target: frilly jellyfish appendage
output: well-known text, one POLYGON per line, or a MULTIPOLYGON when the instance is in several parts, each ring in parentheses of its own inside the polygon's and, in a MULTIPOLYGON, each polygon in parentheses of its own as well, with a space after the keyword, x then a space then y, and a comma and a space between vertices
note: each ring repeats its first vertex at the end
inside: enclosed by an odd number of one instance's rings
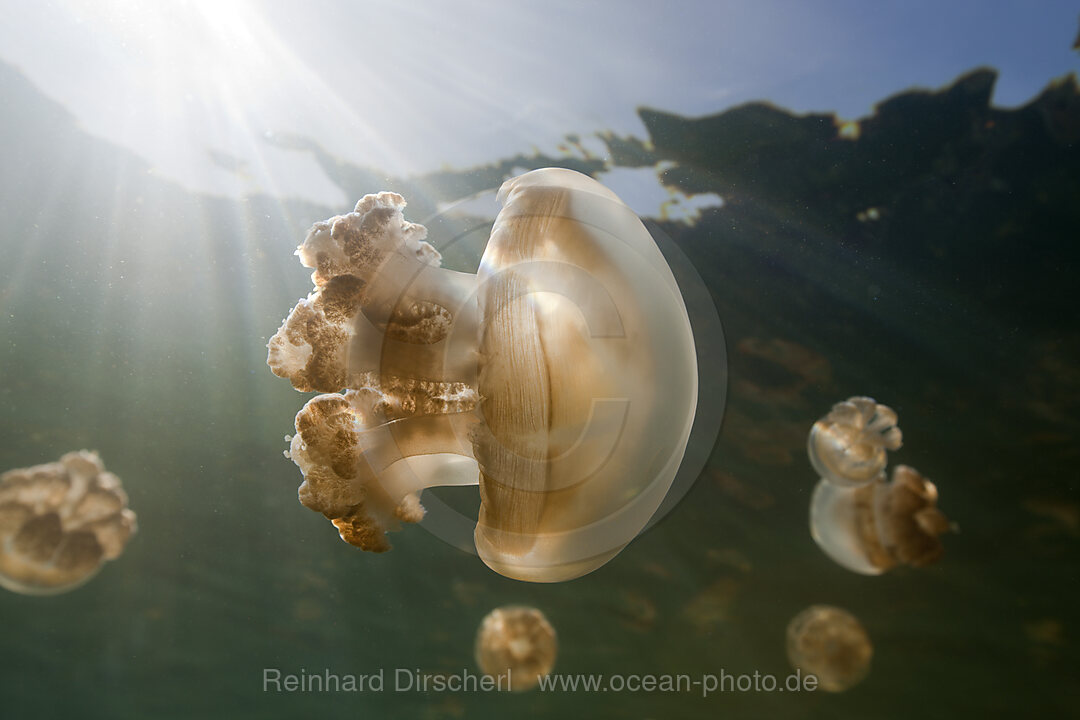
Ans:
POLYGON ((881 476, 887 464, 887 450, 898 450, 902 444, 902 434, 897 424, 897 415, 891 408, 877 403, 870 397, 853 397, 834 405, 831 411, 812 426, 808 439, 807 450, 811 464, 820 477, 840 486, 856 486, 872 482, 881 476))
POLYGON ((520 606, 504 606, 491 611, 482 621, 477 633, 475 644, 475 660, 484 673, 493 676, 509 676, 511 690, 522 691, 531 689, 553 669, 557 655, 557 639, 555 630, 542 612, 535 608, 520 606))
POLYGON ((0 476, 0 586, 17 593, 32 595, 53 595, 71 590, 90 580, 106 561, 118 558, 137 527, 135 514, 127 507, 127 498, 117 477, 106 471, 96 453, 81 451, 66 454, 57 462, 9 471, 0 476))
POLYGON ((404 199, 392 193, 365 196, 352 213, 316 224, 296 253, 313 270, 314 292, 296 306, 269 343, 268 365, 300 390, 336 393, 313 398, 298 415, 290 455, 305 475, 300 501, 331 519, 345 541, 373 552, 390 548, 384 533, 424 516, 418 493, 431 486, 480 484, 481 508, 474 539, 479 556, 498 573, 525 581, 554 582, 580 576, 606 563, 644 527, 670 488, 686 447, 698 400, 695 343, 681 292, 659 249, 637 216, 608 189, 575 171, 548 168, 506 181, 498 195, 503 204, 476 275, 445 270, 423 227, 403 220, 404 199))
POLYGON ((792 666, 817 678, 819 688, 829 692, 841 692, 859 683, 869 672, 873 651, 869 636, 857 618, 848 611, 830 605, 814 605, 801 612, 790 621, 787 630, 787 655, 792 666))
POLYGON ((856 487, 842 487, 821 479, 813 493, 810 510, 810 528, 813 539, 831 559, 851 571, 867 575, 878 575, 900 564, 921 567, 934 563, 944 553, 940 537, 949 527, 948 521, 936 506, 937 492, 935 485, 910 467, 901 465, 894 468, 891 481, 880 478, 867 485, 856 487))

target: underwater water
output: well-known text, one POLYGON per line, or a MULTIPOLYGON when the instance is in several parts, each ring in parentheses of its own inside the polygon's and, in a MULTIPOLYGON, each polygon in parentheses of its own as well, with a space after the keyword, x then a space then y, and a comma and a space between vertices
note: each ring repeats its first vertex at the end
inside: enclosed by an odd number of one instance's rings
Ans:
MULTIPOLYGON (((0 592, 0 716, 109 718, 476 717, 954 717, 973 711, 1005 716, 1078 714, 1080 520, 1076 472, 1080 426, 1080 244, 1080 95, 1074 77, 1056 80, 1026 106, 993 107, 994 71, 977 69, 944 88, 893 95, 854 128, 825 115, 800 115, 757 103, 696 119, 642 109, 648 137, 604 135, 606 153, 523 154, 472 167, 399 178, 342 161, 313 140, 293 140, 351 200, 344 208, 261 194, 238 199, 193 192, 153 173, 139 156, 91 136, 11 65, 0 68, 0 471, 54 461, 70 450, 94 449, 123 483, 140 528, 123 553, 84 586, 50 598, 0 592), (682 501, 602 568, 569 583, 533 584, 505 578, 421 526, 392 533, 390 553, 368 555, 342 542, 326 520, 297 503, 300 470, 282 455, 294 416, 308 397, 268 371, 265 344, 312 282, 292 252, 313 223, 347 210, 364 194, 392 189, 410 201, 405 215, 445 240, 444 265, 474 271, 492 217, 449 220, 441 207, 491 191, 521 170, 560 165, 586 173, 654 166, 665 186, 691 197, 714 192, 722 200, 693 219, 650 219, 648 228, 671 241, 699 274, 722 322, 724 355, 699 364, 703 384, 722 387, 723 425, 703 469, 682 501), (897 410, 904 443, 889 460, 914 466, 935 482, 952 529, 943 536, 944 557, 926 568, 898 567, 876 578, 857 575, 832 562, 811 540, 806 517, 817 478, 806 457, 806 435, 833 402, 867 394, 897 410), (535 690, 525 693, 418 690, 415 675, 479 673, 473 654, 477 629, 490 610, 505 605, 536 606, 558 634, 558 676, 604 676, 609 690, 535 690), (791 618, 815 603, 841 606, 859 619, 874 647, 868 675, 846 692, 708 689, 705 677, 791 674, 784 633, 791 618), (281 691, 265 685, 267 669, 298 675, 385 676, 381 689, 281 691), (691 688, 635 691, 610 686, 613 676, 688 676, 691 688)), ((477 497, 456 488, 434 491, 446 503, 475 514, 477 497)))

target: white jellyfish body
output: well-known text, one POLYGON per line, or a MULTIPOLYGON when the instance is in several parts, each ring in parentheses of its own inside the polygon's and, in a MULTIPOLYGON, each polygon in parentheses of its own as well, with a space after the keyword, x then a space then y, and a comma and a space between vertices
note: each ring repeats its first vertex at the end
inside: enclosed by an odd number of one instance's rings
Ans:
POLYGON ((840 486, 823 479, 817 485, 812 495, 810 509, 810 532, 815 542, 832 560, 851 571, 866 575, 878 575, 900 564, 921 567, 935 562, 943 552, 939 536, 948 529, 948 522, 937 506, 937 487, 912 468, 902 465, 896 467, 889 482, 880 477, 872 482, 858 487, 840 486))
POLYGON ((644 527, 669 490, 686 448, 697 402, 697 368, 693 335, 681 293, 664 258, 640 220, 615 194, 585 174, 547 167, 507 181, 498 193, 502 207, 476 276, 442 269, 438 252, 424 241, 426 229, 403 220, 404 199, 389 192, 366 196, 352 213, 315 225, 297 254, 314 272, 315 291, 296 306, 269 344, 268 365, 300 390, 347 393, 317 396, 299 412, 290 454, 305 474, 300 501, 330 518, 347 542, 372 551, 389 549, 384 532, 424 517, 417 493, 435 485, 480 484, 481 502, 475 545, 482 560, 503 576, 550 583, 580 576, 608 562, 644 527))
POLYGON ((509 677, 509 689, 515 691, 528 690, 536 686, 542 678, 548 675, 554 667, 558 649, 556 632, 546 617, 539 609, 523 606, 504 606, 493 610, 484 618, 478 630, 475 642, 475 659, 480 668, 488 675, 509 677))
POLYGON ((118 558, 136 529, 136 516, 127 506, 127 498, 117 477, 107 472, 95 452, 81 451, 66 454, 57 462, 9 471, 0 476, 0 587, 26 595, 52 595, 69 591, 89 581, 106 561, 118 558))
POLYGON ((861 682, 869 671, 873 652, 873 648, 867 632, 856 617, 842 608, 826 605, 815 605, 805 609, 791 620, 787 628, 787 655, 792 666, 816 677, 820 688, 829 692, 842 692, 861 682))
POLYGON ((889 407, 877 403, 873 398, 857 396, 834 405, 830 412, 812 425, 807 444, 809 460, 820 477, 838 486, 856 486, 872 482, 881 476, 887 464, 887 450, 898 450, 902 444, 902 435, 897 423, 896 413, 889 407))
POLYGON ((685 450, 696 407, 697 371, 693 335, 678 286, 656 244, 637 216, 612 192, 584 174, 547 168, 505 182, 498 195, 504 206, 496 220, 478 272, 482 320, 479 384, 483 421, 473 443, 480 466, 482 506, 475 539, 481 558, 499 573, 523 579, 570 579, 600 566, 625 546, 646 524, 669 489, 685 450))

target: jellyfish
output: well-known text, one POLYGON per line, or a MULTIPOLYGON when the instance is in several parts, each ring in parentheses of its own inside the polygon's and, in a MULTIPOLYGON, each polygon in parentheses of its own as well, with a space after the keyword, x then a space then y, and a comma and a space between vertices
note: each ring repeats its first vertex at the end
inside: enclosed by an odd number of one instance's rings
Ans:
POLYGON ((509 578, 554 583, 589 573, 615 556, 646 524, 670 488, 684 453, 696 410, 697 370, 693 335, 680 290, 662 254, 637 216, 612 192, 593 179, 570 170, 546 168, 508 180, 498 192, 501 209, 475 275, 441 267, 441 255, 425 241, 426 228, 404 220, 405 199, 389 191, 363 197, 352 212, 314 225, 296 254, 313 271, 314 291, 294 308, 269 343, 268 365, 298 390, 322 392, 300 410, 288 454, 303 472, 300 502, 330 519, 345 542, 378 553, 390 548, 386 533, 424 518, 420 492, 434 486, 479 485, 481 506, 474 534, 475 549, 486 565, 509 578))
POLYGON ((821 479, 811 496, 810 527, 812 538, 831 559, 851 571, 867 575, 879 575, 898 565, 921 567, 934 563, 944 552, 939 536, 949 529, 949 523, 945 516, 936 506, 938 495, 936 486, 911 467, 900 465, 893 469, 891 481, 887 482, 881 478, 861 487, 842 487, 821 479))
POLYGON ((820 477, 840 486, 856 486, 872 482, 882 474, 887 463, 886 450, 898 450, 902 443, 902 434, 897 424, 897 414, 889 407, 879 404, 873 398, 856 396, 834 405, 831 411, 812 426, 807 443, 807 450, 811 464, 820 477))
POLYGON ((53 595, 71 590, 85 583, 98 572, 106 560, 117 559, 136 530, 136 516, 127 506, 127 497, 118 478, 105 470, 98 454, 84 450, 66 454, 57 462, 8 471, 0 476, 0 586, 15 592, 30 595, 53 595))
POLYGON ((802 611, 791 620, 787 628, 787 652, 789 661, 793 667, 816 677, 820 688, 830 692, 842 692, 859 683, 868 673, 873 652, 871 641, 862 625, 854 615, 840 608, 827 605, 813 605, 802 611))
POLYGON ((535 687, 540 679, 548 675, 554 667, 557 653, 557 643, 556 632, 543 613, 535 608, 523 606, 504 606, 493 610, 483 619, 478 630, 475 645, 475 660, 484 673, 495 676, 508 675, 510 690, 523 691, 535 687))

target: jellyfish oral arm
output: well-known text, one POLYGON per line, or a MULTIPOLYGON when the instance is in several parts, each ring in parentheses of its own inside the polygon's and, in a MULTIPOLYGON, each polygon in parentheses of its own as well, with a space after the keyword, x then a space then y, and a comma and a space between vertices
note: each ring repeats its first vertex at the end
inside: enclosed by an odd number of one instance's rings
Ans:
POLYGON ((296 252, 304 265, 313 269, 314 291, 298 303, 268 344, 268 363, 274 373, 290 380, 297 390, 327 392, 373 387, 384 392, 389 402, 402 399, 399 417, 429 409, 439 410, 437 405, 411 406, 422 394, 436 400, 449 394, 461 401, 475 385, 478 317, 475 275, 440 268, 441 255, 425 241, 426 228, 403 220, 404 199, 386 192, 363 197, 353 212, 314 225, 296 252))

